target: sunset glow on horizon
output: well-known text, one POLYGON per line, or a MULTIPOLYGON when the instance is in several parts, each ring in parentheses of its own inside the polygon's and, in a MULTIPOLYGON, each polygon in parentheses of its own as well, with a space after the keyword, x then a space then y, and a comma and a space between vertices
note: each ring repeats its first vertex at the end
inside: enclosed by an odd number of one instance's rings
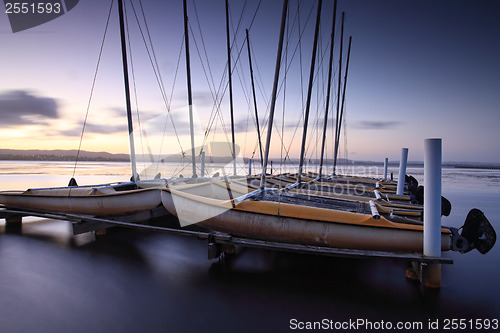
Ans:
MULTIPOLYGON (((497 41, 500 31, 500 4, 494 0, 476 1, 356 1, 338 0, 334 55, 334 81, 330 106, 327 158, 332 157, 339 59, 340 13, 346 11, 342 72, 344 76, 348 38, 352 35, 352 47, 346 91, 345 112, 340 149, 341 157, 357 160, 398 160, 402 147, 409 147, 409 160, 423 160, 424 138, 435 137, 443 138, 443 161, 499 163, 500 121, 500 45, 497 41)), ((0 91, 0 149, 78 149, 79 143, 111 1, 86 0, 80 2, 69 12, 47 23, 21 32, 13 33, 4 10, 0 14, 0 37, 2 44, 0 91)), ((130 40, 129 65, 136 146, 140 154, 148 150, 146 140, 156 140, 151 146, 164 142, 165 151, 186 151, 190 150, 187 122, 178 111, 187 109, 186 76, 183 41, 182 1, 142 1, 164 91, 160 88, 150 61, 152 49, 146 50, 144 44, 150 44, 139 4, 126 0, 130 40), (141 31, 137 26, 134 9, 141 24, 141 31), (146 132, 153 124, 156 132, 146 132)), ((234 98, 236 140, 244 157, 259 158, 244 29, 249 28, 254 66, 261 131, 265 134, 274 71, 282 3, 278 1, 251 1, 244 8, 244 1, 230 1, 234 98)), ((230 140, 229 92, 227 88, 224 1, 197 1, 188 0, 193 94, 199 140, 230 140)), ((308 80, 317 1, 298 2, 290 0, 287 47, 284 53, 270 155, 274 158, 299 156, 303 124, 303 113, 308 80)), ((129 153, 117 11, 116 2, 112 10, 81 149, 114 153, 129 153)), ((324 110, 333 1, 324 0, 307 141, 307 158, 318 158, 324 110)))

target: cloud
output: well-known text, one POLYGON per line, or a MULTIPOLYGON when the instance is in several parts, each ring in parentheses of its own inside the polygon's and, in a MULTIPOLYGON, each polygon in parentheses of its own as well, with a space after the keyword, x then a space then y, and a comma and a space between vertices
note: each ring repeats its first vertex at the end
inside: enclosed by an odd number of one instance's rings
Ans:
MULTIPOLYGON (((213 95, 210 91, 198 90, 200 91, 193 91, 192 96, 193 104, 195 108, 210 108, 210 109, 214 108, 215 103, 213 95)), ((187 99, 187 92, 185 92, 175 96, 171 102, 172 109, 184 108, 187 107, 188 100, 187 99)))
POLYGON ((42 124, 48 124, 50 119, 55 119, 59 118, 57 100, 53 98, 36 96, 32 92, 24 90, 14 90, 0 93, 0 111, 1 127, 11 127, 21 125, 42 124))
POLYGON ((92 123, 86 125, 86 131, 93 133, 107 134, 111 134, 123 132, 128 132, 128 126, 125 124, 90 124, 92 123))
MULTIPOLYGON (((248 118, 243 119, 241 118, 235 122, 235 132, 239 133, 242 132, 251 132, 256 131, 256 126, 254 117, 246 119, 248 118)), ((297 128, 302 131, 303 126, 303 122, 299 122, 287 121, 282 125, 282 122, 279 119, 275 121, 273 128, 275 129, 277 128, 281 131, 282 126, 283 126, 286 131, 290 129, 294 130, 297 128)), ((267 122, 265 122, 259 117, 260 129, 262 135, 266 130, 267 122)), ((318 126, 314 123, 310 122, 309 125, 309 130, 314 126, 318 126)), ((323 121, 319 121, 320 128, 322 128, 323 121)), ((229 120, 226 124, 230 130, 230 123, 229 120)))
MULTIPOLYGON (((255 119, 251 118, 252 119, 248 118, 242 119, 241 118, 238 120, 236 120, 234 125, 235 129, 235 133, 257 132, 255 121, 255 119)), ((229 120, 226 124, 229 132, 231 127, 231 125, 229 120)), ((262 123, 261 122, 260 127, 261 135, 264 131, 262 123)), ((288 128, 287 124, 284 126, 288 128)))
POLYGON ((392 129, 397 127, 403 124, 405 122, 395 121, 358 121, 360 122, 356 122, 353 126, 356 128, 365 129, 373 129, 377 130, 388 129, 392 129))
MULTIPOLYGON (((117 124, 99 124, 87 123, 85 129, 85 134, 108 134, 123 133, 123 132, 127 133, 128 129, 127 125, 117 124)), ((69 129, 65 130, 61 130, 56 134, 66 136, 80 136, 82 131, 82 127, 76 127, 69 129)))
MULTIPOLYGON (((255 123, 254 121, 250 119, 247 122, 247 119, 239 119, 241 120, 235 122, 234 126, 236 134, 237 133, 251 131, 256 131, 255 123)), ((229 120, 228 125, 227 123, 229 130, 231 125, 229 120)))
POLYGON ((195 105, 198 104, 202 106, 213 106, 215 102, 211 92, 209 91, 197 91, 193 92, 193 102, 195 105))

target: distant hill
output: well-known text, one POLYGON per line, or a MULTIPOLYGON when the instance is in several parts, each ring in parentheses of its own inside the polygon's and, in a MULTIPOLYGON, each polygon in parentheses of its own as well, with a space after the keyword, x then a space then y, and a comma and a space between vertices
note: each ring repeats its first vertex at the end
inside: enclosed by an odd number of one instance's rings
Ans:
MULTIPOLYGON (((76 161, 77 150, 22 150, 0 149, 0 160, 15 160, 38 161, 76 161)), ((79 161, 97 161, 120 162, 129 162, 130 158, 128 154, 113 154, 106 152, 100 152, 80 151, 79 161)), ((178 162, 185 161, 187 157, 180 154, 172 154, 163 157, 161 161, 168 162, 178 162)), ((233 159, 229 156, 222 156, 218 157, 212 157, 207 159, 207 162, 222 163, 230 163, 233 159)), ((150 159, 148 155, 145 156, 138 153, 137 158, 138 161, 149 161, 150 159)))
MULTIPOLYGON (((23 160, 46 161, 75 161, 77 154, 77 150, 24 150, 0 149, 0 160, 23 160)), ((105 152, 98 152, 80 151, 79 160, 82 161, 109 161, 124 162, 129 161, 129 154, 113 154, 105 152)))
MULTIPOLYGON (((75 161, 78 150, 26 150, 0 149, 0 160, 16 160, 39 161, 75 161)), ((121 162, 129 162, 130 158, 128 154, 114 154, 106 152, 100 152, 80 151, 79 161, 98 161, 121 162)), ((467 168, 482 169, 500 169, 500 163, 460 162, 443 162, 443 167, 467 168)), ((370 165, 383 166, 383 162, 353 160, 341 158, 337 161, 339 165, 370 165)), ((186 155, 173 154, 163 157, 163 162, 178 162, 186 160, 186 155)), ((225 163, 230 163, 232 159, 229 155, 225 157, 216 157, 208 158, 206 162, 225 163)), ((423 161, 408 161, 408 167, 423 167, 423 161)), ((300 160, 293 158, 287 159, 286 163, 291 164, 298 164, 300 160)), ((399 161, 389 161, 389 166, 394 167, 399 166, 399 161)), ((149 161, 149 156, 144 156, 138 155, 138 160, 149 161)), ((307 159, 304 163, 319 163, 318 159, 307 159)), ((329 164, 333 163, 332 159, 328 159, 323 162, 329 164)), ((244 162, 248 163, 248 158, 244 158, 244 162)), ((269 159, 276 162, 276 158, 269 159)))

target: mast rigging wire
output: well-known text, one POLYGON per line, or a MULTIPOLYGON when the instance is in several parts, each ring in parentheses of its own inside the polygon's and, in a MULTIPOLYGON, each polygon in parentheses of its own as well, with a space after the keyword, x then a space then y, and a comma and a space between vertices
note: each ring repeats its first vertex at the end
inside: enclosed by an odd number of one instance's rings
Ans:
POLYGON ((109 23, 114 2, 114 0, 112 0, 110 6, 103 36, 97 62, 90 93, 83 125, 76 157, 74 166, 72 174, 72 178, 74 178, 79 157, 81 150, 82 143, 85 130, 91 103, 96 82, 98 72, 102 55, 104 45, 109 25, 109 23))

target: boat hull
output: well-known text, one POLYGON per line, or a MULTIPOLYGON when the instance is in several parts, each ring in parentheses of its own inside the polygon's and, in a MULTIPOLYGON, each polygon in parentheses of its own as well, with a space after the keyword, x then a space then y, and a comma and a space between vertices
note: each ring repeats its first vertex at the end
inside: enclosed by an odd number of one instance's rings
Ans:
MULTIPOLYGON (((168 211, 180 219, 187 219, 184 224, 195 223, 208 229, 227 233, 233 235, 271 241, 337 248, 389 251, 412 252, 423 252, 423 230, 421 226, 393 223, 385 219, 377 220, 367 215, 321 208, 315 208, 275 202, 246 200, 233 207, 230 201, 225 201, 195 197, 191 195, 177 193, 173 194, 164 189, 161 193, 163 204, 168 211), (212 217, 203 219, 207 215, 212 217)), ((442 229, 442 251, 450 250, 451 245, 451 236, 448 230, 442 229)))
POLYGON ((0 193, 0 203, 9 208, 23 209, 58 213, 81 214, 99 216, 116 216, 129 214, 154 208, 161 204, 161 197, 159 189, 136 189, 138 190, 121 191, 117 191, 113 193, 85 193, 90 190, 82 191, 77 190, 72 192, 59 190, 52 194, 50 190, 32 191, 8 191, 0 193))

